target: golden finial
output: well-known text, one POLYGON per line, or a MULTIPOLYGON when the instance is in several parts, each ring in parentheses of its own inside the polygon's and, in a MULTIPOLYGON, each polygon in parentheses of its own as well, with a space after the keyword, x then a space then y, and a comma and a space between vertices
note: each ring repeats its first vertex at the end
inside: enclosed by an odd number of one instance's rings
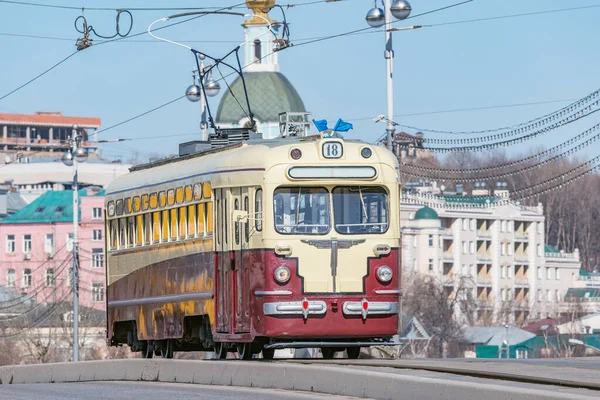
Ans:
POLYGON ((271 8, 275 5, 276 1, 274 0, 245 0, 246 4, 249 9, 256 15, 242 24, 244 25, 265 25, 266 21, 263 19, 256 16, 259 16, 265 18, 269 21, 270 24, 274 22, 269 18, 268 14, 271 8))

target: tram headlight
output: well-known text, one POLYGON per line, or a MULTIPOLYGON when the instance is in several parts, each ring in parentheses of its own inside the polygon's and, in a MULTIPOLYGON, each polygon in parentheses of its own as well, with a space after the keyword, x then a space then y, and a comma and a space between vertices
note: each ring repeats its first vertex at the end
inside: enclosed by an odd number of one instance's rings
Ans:
POLYGON ((372 154, 371 148, 365 147, 361 149, 361 154, 363 158, 370 158, 372 154))
POLYGON ((296 148, 295 148, 291 150, 290 154, 292 158, 292 159, 297 160, 301 158, 302 157, 302 153, 300 149, 296 148))
POLYGON ((377 273, 377 277, 381 282, 385 283, 389 282, 392 278, 393 277, 393 273, 392 269, 388 266, 382 266, 378 268, 377 273))
POLYGON ((287 267, 283 266, 279 266, 274 272, 274 279, 279 283, 283 283, 281 284, 288 282, 290 278, 290 271, 287 267))

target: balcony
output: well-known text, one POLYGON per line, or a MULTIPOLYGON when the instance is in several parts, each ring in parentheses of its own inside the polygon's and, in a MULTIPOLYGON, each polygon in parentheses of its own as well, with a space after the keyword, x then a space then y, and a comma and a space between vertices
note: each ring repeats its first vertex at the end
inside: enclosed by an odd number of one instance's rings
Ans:
POLYGON ((527 276, 522 276, 522 275, 520 276, 515 276, 515 286, 520 287, 528 287, 529 285, 529 281, 527 276))
POLYGON ((478 252, 477 255, 477 261, 491 261, 492 257, 491 258, 491 254, 487 253, 482 253, 478 252))
POLYGON ((489 275, 477 275, 476 280, 478 286, 485 286, 490 285, 491 287, 491 276, 489 275))
POLYGON ((443 239, 453 239, 453 233, 451 228, 442 228, 441 231, 441 235, 443 239))
POLYGON ((451 251, 445 251, 443 254, 443 262, 452 262, 454 261, 453 252, 451 251))
POLYGON ((514 255, 515 262, 516 261, 517 261, 522 264, 525 263, 529 263, 529 260, 526 254, 522 254, 518 253, 514 255))
POLYGON ((528 310, 529 308, 529 300, 527 299, 518 299, 516 300, 515 301, 515 309, 522 311, 523 310, 528 310))
POLYGON ((492 236, 492 235, 491 231, 487 230, 482 230, 478 229, 477 232, 477 238, 480 239, 484 239, 491 240, 492 236))
POLYGON ((527 232, 519 231, 515 231, 514 235, 515 241, 523 242, 524 241, 528 241, 529 237, 528 233, 527 232))

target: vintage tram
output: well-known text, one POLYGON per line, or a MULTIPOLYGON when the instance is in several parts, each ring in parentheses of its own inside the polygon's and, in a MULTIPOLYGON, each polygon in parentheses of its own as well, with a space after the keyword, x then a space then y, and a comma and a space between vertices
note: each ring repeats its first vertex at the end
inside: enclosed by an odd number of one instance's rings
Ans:
POLYGON ((272 358, 276 348, 320 348, 324 358, 332 358, 336 352, 346 350, 349 358, 357 358, 362 346, 394 344, 390 340, 398 331, 400 288, 399 168, 397 158, 385 148, 322 134, 307 137, 242 142, 135 167, 127 174, 115 180, 106 190, 107 306, 107 342, 113 346, 126 344, 146 358, 157 354, 170 359, 175 351, 214 351, 217 358, 225 358, 228 351, 237 353, 239 358, 247 359, 261 352, 263 358, 272 358))

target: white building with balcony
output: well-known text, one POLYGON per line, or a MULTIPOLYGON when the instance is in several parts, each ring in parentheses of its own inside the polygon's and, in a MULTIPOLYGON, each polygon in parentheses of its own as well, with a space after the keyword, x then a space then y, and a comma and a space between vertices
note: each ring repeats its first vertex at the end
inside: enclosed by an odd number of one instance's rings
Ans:
POLYGON ((470 291, 471 298, 476 301, 477 314, 468 319, 485 323, 519 323, 531 319, 544 318, 558 313, 564 298, 581 266, 577 250, 571 254, 562 253, 550 246, 545 246, 543 208, 541 204, 536 207, 523 206, 505 196, 437 196, 425 194, 405 194, 401 205, 402 249, 403 273, 409 275, 414 272, 433 275, 451 292, 459 287, 462 292, 470 291))

